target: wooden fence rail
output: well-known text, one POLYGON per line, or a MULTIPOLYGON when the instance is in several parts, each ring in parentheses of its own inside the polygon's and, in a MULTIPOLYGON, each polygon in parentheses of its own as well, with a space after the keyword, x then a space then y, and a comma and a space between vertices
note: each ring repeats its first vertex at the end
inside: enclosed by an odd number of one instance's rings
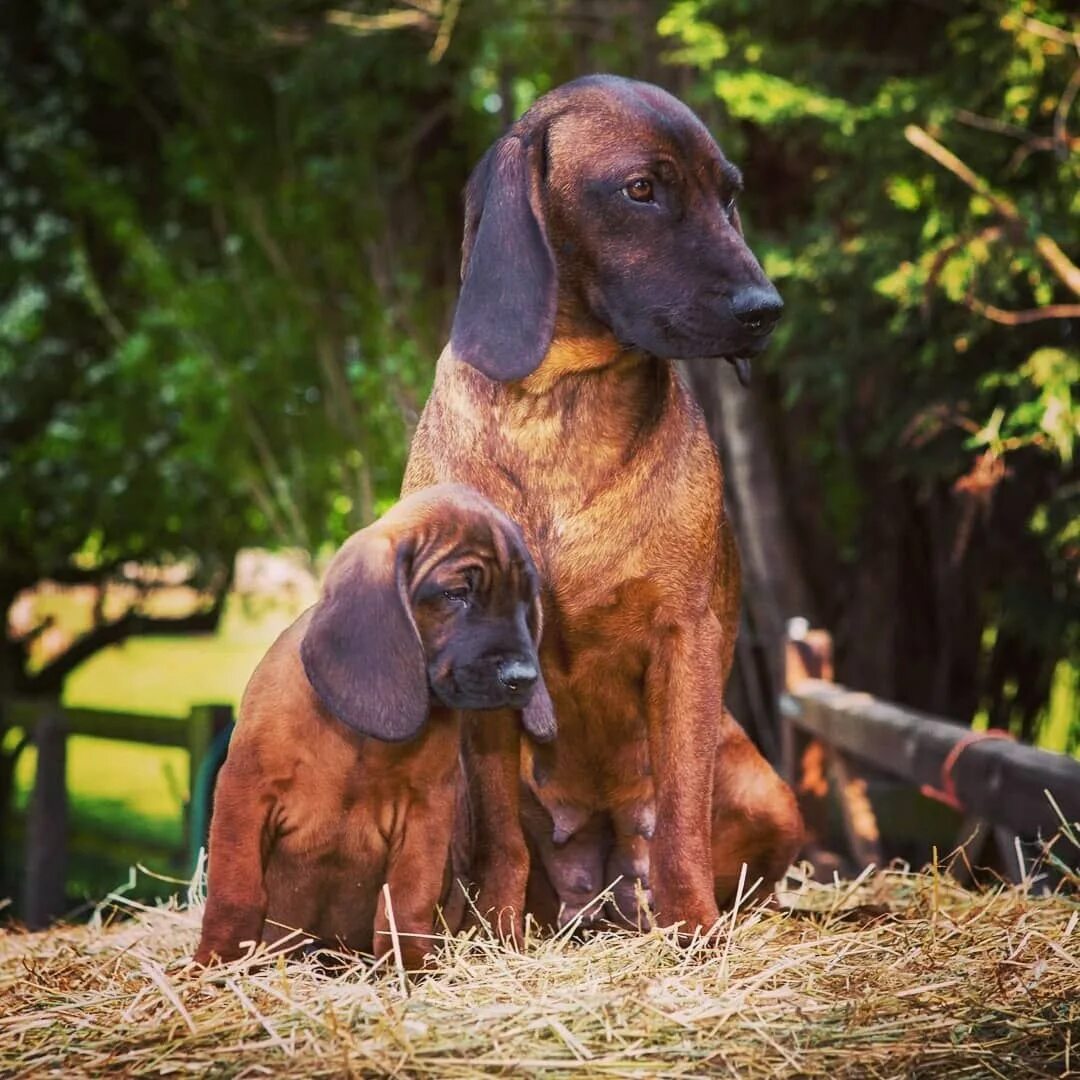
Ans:
MULTIPOLYGON (((865 768, 879 768, 964 814, 961 843, 980 825, 1003 849, 1018 848, 1017 837, 1051 837, 1065 821, 1080 822, 1080 760, 1014 743, 1001 733, 976 733, 953 723, 832 684, 831 642, 824 632, 813 631, 787 643, 787 690, 781 701, 782 769, 799 794, 811 834, 822 833, 823 798, 828 787, 837 793, 847 845, 858 864, 884 860, 865 768)), ((189 754, 188 852, 197 851, 212 797, 214 756, 222 754, 233 711, 228 705, 198 705, 185 718, 63 707, 51 699, 6 702, 6 721, 32 735, 39 753, 27 824, 23 917, 29 927, 42 927, 64 912, 67 845, 68 797, 65 781, 67 735, 80 735, 186 749, 189 754)))
POLYGON ((981 818, 1020 833, 1055 834, 1062 822, 1045 792, 1049 792, 1067 821, 1080 821, 1080 761, 984 733, 974 733, 949 722, 828 683, 807 681, 789 696, 792 720, 799 728, 841 750, 904 779, 981 818))
POLYGON ((848 849, 859 864, 883 859, 877 822, 867 780, 867 769, 876 769, 913 785, 923 794, 954 808, 963 818, 957 847, 981 829, 985 838, 992 835, 1007 857, 1001 861, 1012 877, 1022 876, 1025 869, 1017 838, 1048 840, 1060 831, 1063 823, 1080 823, 1080 761, 1069 756, 1017 743, 1002 731, 981 732, 832 683, 831 643, 825 633, 818 631, 788 644, 788 688, 782 699, 782 769, 799 794, 812 834, 825 832, 823 800, 827 787, 837 796, 848 849))
MULTIPOLYGON (((184 832, 203 827, 208 817, 208 807, 196 806, 196 799, 212 797, 212 787, 203 775, 213 747, 232 722, 232 706, 213 704, 193 706, 185 718, 60 706, 54 699, 7 701, 4 714, 9 725, 21 728, 31 736, 37 749, 35 779, 27 816, 22 911, 23 921, 32 929, 46 926, 65 911, 66 896, 68 800, 66 781, 67 736, 78 735, 185 749, 189 755, 189 802, 184 832)), ((184 851, 196 850, 202 838, 189 835, 184 851)))

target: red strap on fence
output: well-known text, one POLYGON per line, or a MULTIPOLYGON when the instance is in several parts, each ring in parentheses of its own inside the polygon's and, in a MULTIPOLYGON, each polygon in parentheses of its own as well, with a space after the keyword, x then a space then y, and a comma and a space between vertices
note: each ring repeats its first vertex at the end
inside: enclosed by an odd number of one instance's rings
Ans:
POLYGON ((939 789, 927 784, 921 786, 920 790, 923 795, 934 799, 962 812, 964 807, 957 797, 953 772, 957 761, 965 749, 972 745, 986 740, 1001 739, 1015 741, 1011 734, 1002 730, 992 729, 984 732, 968 731, 951 749, 942 764, 939 789))

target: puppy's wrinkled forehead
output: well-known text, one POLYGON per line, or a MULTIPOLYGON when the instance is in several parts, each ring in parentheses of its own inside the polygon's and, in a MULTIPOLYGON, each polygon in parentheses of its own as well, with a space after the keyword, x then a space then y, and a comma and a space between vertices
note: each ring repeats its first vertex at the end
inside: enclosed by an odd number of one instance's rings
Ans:
POLYGON ((459 517, 432 517, 416 529, 412 565, 413 581, 419 581, 435 568, 479 563, 491 567, 495 573, 508 574, 523 560, 514 549, 512 538, 492 520, 485 517, 459 513, 459 517))
POLYGON ((524 594, 533 584, 535 574, 528 551, 513 525, 500 514, 459 503, 429 506, 414 522, 411 529, 412 549, 410 575, 412 588, 416 589, 433 574, 441 577, 461 571, 475 572, 477 586, 483 593, 500 586, 524 594))
POLYGON ((408 496, 369 527, 353 535, 343 544, 327 571, 324 588, 328 592, 350 587, 364 567, 380 562, 397 568, 399 578, 413 588, 431 573, 472 565, 483 568, 484 581, 508 580, 513 588, 526 588, 536 575, 521 533, 508 517, 473 491, 457 485, 439 485, 408 496))

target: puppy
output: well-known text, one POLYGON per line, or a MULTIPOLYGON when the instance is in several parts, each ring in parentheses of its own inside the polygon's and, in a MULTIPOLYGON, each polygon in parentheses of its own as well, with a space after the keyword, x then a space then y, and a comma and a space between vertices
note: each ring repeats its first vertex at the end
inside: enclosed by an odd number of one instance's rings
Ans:
POLYGON ((518 527, 480 495, 463 486, 443 485, 416 493, 346 542, 329 567, 321 599, 278 638, 249 681, 228 757, 218 780, 210 838, 208 899, 196 959, 201 964, 238 957, 246 940, 273 943, 297 929, 323 944, 382 955, 393 947, 381 887, 387 883, 405 966, 418 968, 432 947, 433 920, 448 883, 448 857, 459 777, 459 710, 505 710, 492 716, 494 722, 522 721, 535 739, 552 739, 555 721, 536 657, 541 622, 535 570, 518 527))

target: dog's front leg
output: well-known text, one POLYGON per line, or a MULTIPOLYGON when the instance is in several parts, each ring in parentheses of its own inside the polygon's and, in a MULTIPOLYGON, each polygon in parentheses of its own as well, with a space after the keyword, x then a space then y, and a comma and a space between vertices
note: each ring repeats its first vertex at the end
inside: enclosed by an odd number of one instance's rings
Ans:
POLYGON ((490 920, 501 939, 517 943, 522 941, 524 907, 529 871, 529 855, 520 818, 520 738, 518 713, 510 710, 462 713, 466 769, 469 783, 473 825, 471 877, 478 887, 476 910, 482 918, 490 920))
POLYGON ((273 796, 259 789, 256 771, 245 768, 243 747, 237 747, 230 755, 222 769, 216 787, 209 845, 208 887, 200 941, 195 957, 197 963, 207 965, 216 960, 226 962, 242 956, 241 942, 260 941, 268 903, 264 875, 268 843, 267 824, 273 804, 273 796))
POLYGON ((402 963, 407 971, 420 971, 437 942, 433 935, 436 911, 444 891, 446 862, 453 828, 455 792, 452 781, 434 792, 428 792, 409 805, 400 842, 391 852, 386 877, 393 918, 393 930, 385 902, 385 893, 379 896, 374 927, 374 953, 379 958, 393 950, 393 934, 397 933, 402 963))
POLYGON ((656 825, 650 852, 650 880, 656 916, 663 926, 682 922, 684 932, 711 928, 719 916, 713 886, 711 840, 712 792, 715 755, 721 712, 721 627, 711 611, 704 612, 696 622, 670 628, 651 660, 646 681, 649 744, 656 794, 656 825))

